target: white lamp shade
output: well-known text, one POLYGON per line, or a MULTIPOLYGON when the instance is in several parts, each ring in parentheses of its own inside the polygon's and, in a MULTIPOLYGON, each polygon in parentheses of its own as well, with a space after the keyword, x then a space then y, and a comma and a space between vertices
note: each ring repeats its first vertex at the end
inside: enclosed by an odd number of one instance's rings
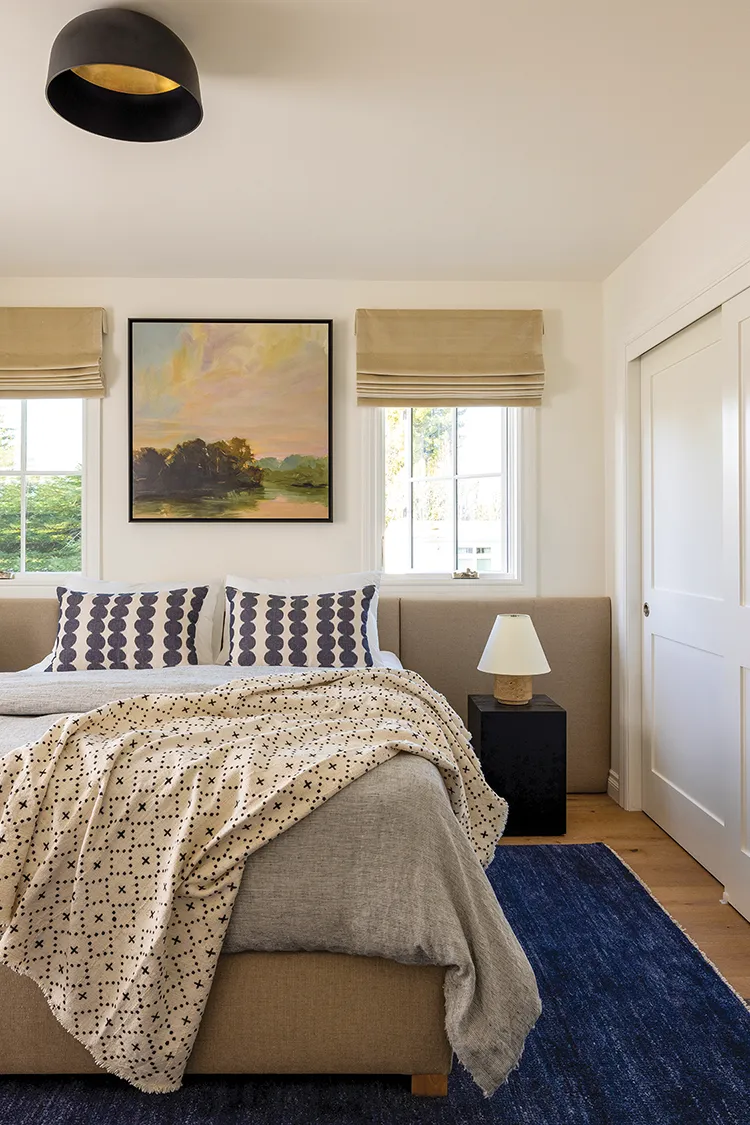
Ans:
POLYGON ((498 675, 515 676, 528 676, 548 673, 550 668, 530 616, 523 614, 506 614, 497 616, 478 666, 478 670, 498 675))

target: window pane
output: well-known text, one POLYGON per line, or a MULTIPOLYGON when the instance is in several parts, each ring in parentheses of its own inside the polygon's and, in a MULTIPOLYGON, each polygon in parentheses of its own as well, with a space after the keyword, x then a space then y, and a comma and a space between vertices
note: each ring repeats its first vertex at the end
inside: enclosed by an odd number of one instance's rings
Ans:
POLYGON ((22 405, 21 401, 9 400, 0 401, 0 470, 19 469, 21 456, 20 450, 21 440, 21 415, 22 405))
POLYGON ((83 422, 83 405, 81 399, 60 399, 56 400, 27 400, 27 469, 31 471, 80 471, 82 460, 83 422))
POLYGON ((81 476, 61 476, 50 477, 27 477, 26 554, 26 571, 81 571, 81 476))
POLYGON ((412 473, 415 478, 441 476, 449 476, 453 474, 453 453, 452 444, 453 412, 452 408, 414 408, 412 412, 413 418, 413 466, 412 473))
POLYGON ((414 560, 413 567, 417 572, 451 572, 455 569, 453 534, 453 481, 438 482, 414 482, 412 491, 414 560))
POLYGON ((504 511, 504 490, 502 478, 498 477, 469 478, 458 481, 458 568, 463 570, 468 567, 479 572, 495 572, 506 573, 508 569, 504 511))
POLYGON ((21 503, 21 485, 20 478, 0 477, 0 569, 18 572, 20 568, 20 525, 21 503))
POLYGON ((384 568, 393 573, 401 573, 411 568, 408 511, 409 481, 407 473, 406 458, 409 427, 409 409, 390 408, 385 410, 385 474, 386 478, 385 503, 384 568))
POLYGON ((460 476, 473 474, 496 473, 502 471, 503 466, 505 435, 505 408, 489 407, 474 407, 457 409, 457 471, 460 476))

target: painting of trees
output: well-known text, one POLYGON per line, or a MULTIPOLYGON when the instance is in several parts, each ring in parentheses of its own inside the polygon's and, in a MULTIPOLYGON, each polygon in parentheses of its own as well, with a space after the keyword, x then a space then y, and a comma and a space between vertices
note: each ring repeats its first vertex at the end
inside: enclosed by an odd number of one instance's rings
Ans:
POLYGON ((133 486, 135 499, 178 497, 184 499, 262 493, 270 486, 291 490, 319 490, 328 486, 328 458, 292 454, 281 460, 271 457, 257 460, 246 438, 233 437, 229 439, 208 443, 198 438, 179 443, 172 449, 140 448, 133 452, 133 486))
POLYGON ((130 362, 131 520, 290 520, 330 522, 332 518, 330 453, 332 367, 331 350, 332 321, 325 320, 182 320, 140 318, 129 321, 130 362))
POLYGON ((199 438, 181 443, 171 450, 159 450, 149 447, 133 451, 133 482, 136 497, 181 495, 197 496, 259 488, 262 483, 263 472, 246 440, 237 436, 225 441, 219 441, 208 444, 199 438))

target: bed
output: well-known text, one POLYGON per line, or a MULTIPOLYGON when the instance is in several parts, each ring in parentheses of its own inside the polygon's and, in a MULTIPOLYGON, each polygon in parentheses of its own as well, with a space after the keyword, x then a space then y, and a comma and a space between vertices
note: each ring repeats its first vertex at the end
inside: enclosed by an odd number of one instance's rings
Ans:
MULTIPOLYGON (((455 949, 429 949, 430 905, 441 892, 435 880, 434 824, 443 825, 447 855, 456 843, 438 774, 427 764, 404 754, 355 782, 248 860, 242 886, 188 1069, 192 1073, 390 1073, 411 1075, 416 1094, 444 1094, 453 1054, 446 1032, 446 994, 454 1007, 457 989, 449 987, 475 964, 472 950, 462 962, 455 949), (367 919, 367 894, 377 879, 380 898, 410 905, 419 933, 390 932, 374 941, 366 923, 352 933, 351 918, 367 919), (395 836, 410 858, 408 882, 394 877, 405 866, 373 810, 382 805, 384 794, 399 808, 400 824, 410 830, 395 836), (338 842, 336 872, 305 868, 305 857, 320 855, 319 839, 333 835, 338 842), (341 941, 343 919, 320 889, 323 876, 328 886, 336 880, 336 901, 358 905, 348 915, 350 930, 341 941), (415 807, 425 819, 414 824, 415 807), (416 786, 422 799, 412 800, 416 786)), ((98 1069, 87 1051, 56 1023, 35 984, 3 967, 0 971, 6 1017, 0 1030, 0 1073, 91 1073, 98 1069)), ((48 650, 57 612, 53 602, 27 599, 0 603, 0 663, 6 668, 27 664, 48 650)), ((35 736, 48 717, 26 714, 0 718, 0 749, 35 736)), ((381 608, 381 631, 386 647, 403 648, 401 601, 381 608)), ((589 647, 592 666, 600 656, 605 605, 584 607, 601 626, 576 644, 589 647)), ((464 1056, 481 1079, 482 1065, 463 1044, 464 1056)), ((467 894, 491 910, 478 885, 467 894)), ((453 874, 472 868, 460 860, 453 874)), ((14 709, 0 700, 0 712, 14 709)))

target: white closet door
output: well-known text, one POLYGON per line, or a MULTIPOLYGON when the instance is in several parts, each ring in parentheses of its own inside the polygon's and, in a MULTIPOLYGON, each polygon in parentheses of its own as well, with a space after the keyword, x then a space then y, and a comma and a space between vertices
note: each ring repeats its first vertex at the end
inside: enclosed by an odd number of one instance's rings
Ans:
POLYGON ((724 869, 730 778, 734 772, 725 658, 723 528, 723 438, 724 362, 720 309, 692 325, 641 357, 643 522, 643 691, 644 747, 643 766, 644 810, 720 880, 724 869))
POLYGON ((725 449, 725 554, 727 658, 729 677, 729 717, 731 722, 732 760, 727 820, 729 844, 723 880, 728 901, 750 920, 750 291, 744 291, 723 307, 723 329, 727 386, 724 441, 725 449))

